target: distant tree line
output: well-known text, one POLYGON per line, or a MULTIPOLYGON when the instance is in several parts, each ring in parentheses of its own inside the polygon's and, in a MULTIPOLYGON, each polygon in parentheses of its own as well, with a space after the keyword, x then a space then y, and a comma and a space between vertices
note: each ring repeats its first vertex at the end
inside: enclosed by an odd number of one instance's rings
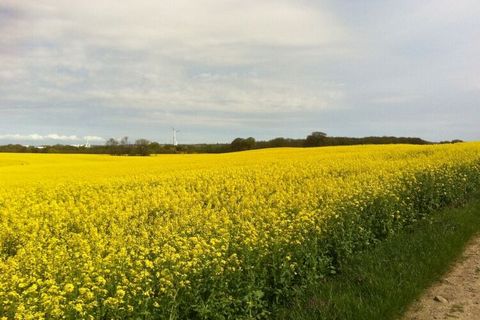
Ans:
MULTIPOLYGON (((138 139, 133 143, 129 143, 128 137, 125 136, 119 141, 113 138, 108 139, 105 144, 106 149, 107 149, 109 154, 116 155, 144 156, 147 156, 153 153, 165 153, 160 144, 156 142, 151 142, 146 139, 138 139)), ((175 153, 174 152, 173 148, 171 153, 175 153)))
POLYGON ((161 145, 156 142, 151 142, 146 139, 139 139, 132 143, 129 142, 128 137, 125 137, 119 140, 111 138, 103 145, 81 146, 64 145, 60 144, 40 146, 25 146, 18 144, 11 144, 0 146, 0 152, 31 153, 62 153, 85 154, 104 154, 132 156, 147 156, 151 154, 172 154, 177 152, 173 145, 161 145))
MULTIPOLYGON (((281 147, 310 147, 333 146, 359 145, 362 144, 416 144, 421 145, 433 143, 420 138, 412 137, 401 137, 385 136, 379 137, 375 136, 358 138, 352 137, 329 137, 326 133, 317 131, 319 132, 313 132, 304 139, 292 139, 279 137, 268 141, 255 141, 255 139, 251 137, 245 139, 241 138, 237 138, 232 141, 230 145, 230 151, 240 151, 244 150, 268 148, 281 147)), ((462 142, 461 140, 454 140, 446 143, 453 143, 462 142)))
MULTIPOLYGON (((339 146, 367 144, 414 144, 421 145, 433 143, 416 137, 407 137, 377 136, 359 138, 351 137, 331 137, 322 131, 313 132, 304 139, 293 139, 280 137, 265 141, 256 141, 253 137, 243 138, 235 138, 231 143, 205 144, 183 144, 175 146, 171 144, 161 144, 144 139, 137 139, 132 144, 126 136, 120 139, 109 138, 104 145, 82 146, 61 145, 61 144, 43 146, 39 147, 31 146, 25 146, 18 144, 11 144, 0 146, 0 152, 33 153, 62 153, 107 154, 121 156, 147 156, 153 154, 196 153, 222 153, 258 149, 282 147, 306 147, 339 146)), ((456 139, 451 141, 442 141, 438 143, 458 143, 463 141, 456 139)))
MULTIPOLYGON (((367 144, 415 144, 419 145, 432 144, 432 142, 427 141, 420 138, 414 137, 375 136, 364 137, 360 138, 350 137, 328 137, 325 133, 321 132, 313 132, 307 136, 304 143, 304 147, 332 146, 352 145, 367 144)), ((460 140, 455 140, 453 141, 460 142, 460 140)))

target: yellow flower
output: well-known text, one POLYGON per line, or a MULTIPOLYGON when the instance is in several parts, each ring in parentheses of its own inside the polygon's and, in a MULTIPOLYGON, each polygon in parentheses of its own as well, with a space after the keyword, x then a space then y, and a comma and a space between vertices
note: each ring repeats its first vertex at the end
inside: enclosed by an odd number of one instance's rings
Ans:
POLYGON ((82 304, 76 303, 78 304, 75 304, 74 308, 77 312, 81 312, 83 311, 83 307, 82 304))
POLYGON ((65 283, 64 290, 66 293, 70 293, 74 291, 74 285, 70 283, 67 283, 66 285, 65 283))
POLYGON ((101 277, 103 276, 98 276, 96 279, 98 285, 102 286, 106 284, 106 282, 105 278, 101 277))
POLYGON ((125 291, 121 289, 118 289, 116 292, 116 296, 120 299, 122 299, 125 295, 125 291))

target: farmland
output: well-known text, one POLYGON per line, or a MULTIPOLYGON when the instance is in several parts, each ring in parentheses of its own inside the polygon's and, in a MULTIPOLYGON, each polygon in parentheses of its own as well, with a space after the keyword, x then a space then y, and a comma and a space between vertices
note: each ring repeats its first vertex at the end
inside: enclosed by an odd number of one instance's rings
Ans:
POLYGON ((213 155, 167 155, 147 157, 121 157, 90 155, 19 154, 0 154, 0 317, 28 319, 42 318, 171 319, 238 319, 271 318, 274 311, 304 287, 338 271, 340 261, 422 219, 442 207, 463 202, 480 187, 480 142, 450 145, 413 146, 409 145, 338 147, 302 149, 285 148, 213 155))

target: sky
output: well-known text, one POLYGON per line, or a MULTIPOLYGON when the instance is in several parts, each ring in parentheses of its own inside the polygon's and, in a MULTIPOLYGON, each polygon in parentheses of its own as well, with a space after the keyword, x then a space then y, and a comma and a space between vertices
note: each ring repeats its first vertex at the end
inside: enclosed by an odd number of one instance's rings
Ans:
POLYGON ((173 127, 178 129, 178 143, 229 142, 236 137, 252 136, 260 140, 281 137, 301 138, 313 131, 322 131, 332 136, 366 136, 375 135, 416 136, 433 141, 457 139, 480 141, 480 1, 476 0, 324 0, 150 0, 98 0, 94 1, 52 0, 0 0, 0 144, 89 143, 101 144, 110 137, 145 138, 163 143, 170 143, 173 127))

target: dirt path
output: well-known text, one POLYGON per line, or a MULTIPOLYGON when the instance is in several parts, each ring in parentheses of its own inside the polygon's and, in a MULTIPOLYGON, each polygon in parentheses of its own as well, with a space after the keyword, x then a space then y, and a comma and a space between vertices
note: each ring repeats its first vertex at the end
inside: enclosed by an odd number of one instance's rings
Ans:
POLYGON ((480 319, 480 236, 477 236, 474 240, 469 243, 462 257, 453 267, 443 279, 425 292, 421 298, 410 307, 403 320, 455 319, 470 320, 480 319))

